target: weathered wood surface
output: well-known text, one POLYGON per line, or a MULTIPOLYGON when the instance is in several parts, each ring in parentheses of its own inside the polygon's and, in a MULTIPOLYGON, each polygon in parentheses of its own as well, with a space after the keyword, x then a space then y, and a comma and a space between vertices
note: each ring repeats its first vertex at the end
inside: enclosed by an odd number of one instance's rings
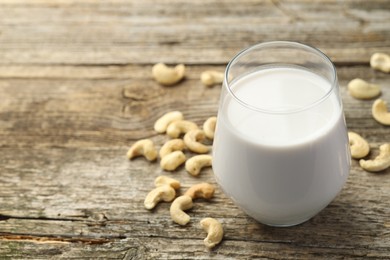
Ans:
POLYGON ((201 181, 215 182, 210 169, 197 178, 190 177, 182 168, 174 173, 164 173, 156 163, 149 163, 141 158, 130 162, 124 157, 128 146, 137 139, 148 137, 161 145, 167 138, 152 131, 153 122, 164 112, 174 109, 183 111, 186 117, 200 124, 208 117, 217 113, 220 88, 203 88, 198 76, 205 69, 223 70, 226 63, 238 50, 257 42, 269 40, 295 40, 318 46, 336 62, 348 127, 364 136, 371 144, 374 158, 380 144, 390 141, 390 128, 381 125, 372 119, 370 112, 372 101, 357 101, 346 93, 346 84, 351 78, 359 77, 381 84, 383 88, 382 98, 390 102, 390 75, 371 70, 368 65, 369 56, 376 50, 390 53, 390 6, 388 1, 239 1, 128 1, 120 0, 100 1, 0 0, 0 259, 88 258, 93 259, 181 259, 185 258, 214 259, 258 258, 281 259, 388 259, 390 255, 390 170, 377 174, 364 172, 354 160, 349 179, 341 194, 321 213, 306 223, 292 228, 273 228, 262 225, 245 215, 219 189, 211 202, 199 201, 190 212, 192 220, 188 226, 180 227, 170 220, 167 203, 161 204, 152 213, 143 208, 144 195, 153 187, 153 179, 160 174, 177 177, 184 186, 181 190, 201 181), (190 64, 186 80, 173 88, 162 88, 150 78, 151 64, 159 61, 190 64), (225 239, 214 251, 208 251, 203 244, 204 233, 198 225, 199 219, 210 215, 224 222, 225 239))
POLYGON ((371 53, 379 50, 388 51, 390 34, 388 23, 390 17, 388 0, 307 1, 247 0, 238 2, 234 0, 205 0, 197 1, 175 0, 162 1, 150 0, 137 1, 117 0, 98 1, 92 0, 34 0, 2 0, 0 4, 1 30, 0 48, 0 64, 126 64, 130 63, 149 64, 161 61, 172 63, 183 62, 187 64, 224 64, 240 49, 258 42, 279 39, 301 41, 326 50, 327 54, 336 62, 355 63, 366 63, 371 53))

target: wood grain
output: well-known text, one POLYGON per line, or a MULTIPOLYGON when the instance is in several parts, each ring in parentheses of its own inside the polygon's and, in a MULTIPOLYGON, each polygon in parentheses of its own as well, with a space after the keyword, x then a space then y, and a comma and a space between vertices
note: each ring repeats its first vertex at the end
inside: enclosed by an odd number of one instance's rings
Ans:
POLYGON ((238 50, 256 42, 281 39, 301 41, 317 46, 332 57, 337 66, 341 94, 348 128, 359 133, 368 140, 372 148, 371 158, 375 156, 381 143, 390 142, 389 127, 381 125, 372 118, 370 110, 373 100, 365 101, 355 100, 347 94, 346 84, 356 76, 382 85, 382 99, 390 101, 390 75, 372 70, 367 63, 373 51, 390 52, 390 7, 387 1, 239 1, 186 1, 180 0, 158 1, 132 1, 118 0, 100 1, 0 0, 0 259, 288 259, 388 259, 390 254, 390 169, 376 175, 363 171, 354 159, 348 182, 335 200, 319 214, 304 224, 289 228, 273 228, 257 223, 239 209, 218 188, 211 202, 199 200, 189 212, 192 219, 187 227, 178 226, 170 220, 168 203, 159 204, 155 210, 149 211, 143 207, 144 197, 153 186, 153 180, 161 174, 179 179, 182 183, 181 194, 193 184, 204 181, 216 184, 211 169, 207 169, 196 179, 181 169, 173 173, 162 172, 157 162, 151 164, 142 158, 128 161, 125 155, 130 144, 141 138, 150 138, 160 147, 168 137, 153 132, 153 124, 160 115, 171 110, 181 110, 187 118, 201 125, 206 118, 217 114, 220 86, 205 88, 199 81, 200 72, 210 69, 223 71, 227 63, 238 50), (187 64, 186 80, 173 87, 162 87, 151 79, 151 64, 159 61, 187 64), (225 225, 224 241, 212 251, 206 249, 202 241, 206 235, 199 225, 201 218, 210 216, 219 219, 225 225))
POLYGON ((168 63, 205 64, 224 64, 240 50, 258 42, 274 40, 287 40, 303 42, 320 48, 337 63, 366 64, 371 54, 376 51, 390 52, 388 23, 390 16, 390 8, 386 0, 378 1, 307 1, 247 0, 238 2, 234 1, 171 1, 89 1, 2 1, 0 3, 0 64, 69 64, 73 65, 88 64, 151 64, 162 61, 168 63))

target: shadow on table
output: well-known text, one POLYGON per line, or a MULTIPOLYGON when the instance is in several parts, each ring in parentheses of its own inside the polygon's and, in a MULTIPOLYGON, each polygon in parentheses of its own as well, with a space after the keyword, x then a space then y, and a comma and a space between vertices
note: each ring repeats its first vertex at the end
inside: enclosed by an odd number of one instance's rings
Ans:
POLYGON ((261 224, 251 219, 251 223, 249 223, 249 231, 253 240, 259 240, 259 242, 278 243, 282 243, 302 247, 346 248, 366 247, 378 236, 379 229, 383 228, 383 224, 379 223, 377 216, 382 212, 362 212, 367 209, 361 207, 352 205, 347 203, 337 202, 333 202, 316 216, 304 223, 293 227, 282 228, 278 227, 272 227, 261 224))

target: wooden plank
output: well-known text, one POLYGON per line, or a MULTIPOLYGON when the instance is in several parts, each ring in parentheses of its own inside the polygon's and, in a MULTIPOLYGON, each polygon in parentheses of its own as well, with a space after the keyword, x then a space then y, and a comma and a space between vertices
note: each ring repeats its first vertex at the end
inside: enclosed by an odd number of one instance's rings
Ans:
POLYGON ((362 1, 348 1, 344 3, 337 1, 327 1, 321 4, 304 1, 261 1, 245 0, 238 5, 231 2, 209 1, 204 2, 192 1, 113 1, 105 2, 84 1, 67 3, 63 1, 40 1, 32 4, 28 1, 0 1, 0 64, 150 64, 162 61, 169 63, 204 64, 226 64, 239 50, 259 42, 274 40, 287 40, 298 41, 313 45, 323 50, 337 63, 367 64, 371 54, 377 51, 390 52, 388 23, 390 16, 390 8, 386 1, 376 1, 366 4, 362 1))
MULTIPOLYGON (((86 243, 90 240, 94 241, 97 247, 106 240, 110 241, 139 238, 146 250, 144 257, 186 256, 190 257, 205 251, 201 240, 204 236, 197 223, 204 216, 214 216, 224 223, 226 233, 224 241, 213 254, 228 257, 243 257, 250 255, 269 257, 276 256, 275 248, 279 248, 281 252, 280 257, 301 251, 306 257, 315 256, 326 259, 330 256, 366 256, 367 254, 384 259, 388 250, 389 239, 387 230, 390 224, 387 217, 389 213, 389 180, 383 176, 366 173, 354 163, 350 178, 345 188, 332 204, 317 216, 305 224, 288 229, 272 228, 257 223, 242 212, 218 190, 212 202, 199 201, 191 211, 192 221, 185 229, 171 222, 167 203, 159 205, 155 211, 149 212, 143 208, 142 199, 152 186, 153 179, 162 173, 156 167, 142 159, 129 163, 122 157, 124 150, 88 150, 80 149, 40 149, 33 152, 22 149, 2 151, 2 165, 9 165, 11 160, 21 163, 26 161, 26 156, 32 157, 28 163, 21 167, 14 163, 12 165, 19 170, 10 172, 11 180, 5 176, 8 194, 2 189, 2 197, 8 200, 1 200, 3 219, 0 223, 0 230, 22 236, 21 241, 27 243, 33 243, 32 238, 54 244, 60 241, 68 243, 86 243), (181 241, 174 246, 166 247, 174 241, 181 241), (240 251, 232 250, 242 246, 245 250, 240 251), (105 217, 98 218, 103 212, 105 217)), ((182 170, 172 175, 184 184, 182 192, 191 185, 200 181, 215 182, 209 170, 198 179, 191 177, 182 170)), ((9 240, 9 235, 0 233, 0 240, 9 240)), ((42 257, 49 253, 41 250, 42 257)), ((122 242, 122 249, 128 244, 122 242)), ((1 170, 9 173, 9 168, 1 170)))
MULTIPOLYGON (((220 87, 206 88, 200 83, 199 76, 202 71, 212 68, 223 72, 224 66, 189 66, 185 82, 173 87, 162 87, 151 79, 151 66, 107 67, 79 67, 80 74, 73 76, 78 67, 57 67, 50 69, 44 66, 38 75, 25 73, 23 69, 14 71, 0 66, 0 90, 2 102, 0 104, 0 147, 45 147, 49 146, 60 147, 78 147, 125 146, 130 142, 140 138, 152 137, 160 141, 166 139, 156 135, 152 129, 154 121, 165 112, 177 109, 183 111, 187 118, 201 125, 206 118, 217 114, 220 87), (83 80, 78 75, 88 75, 83 80), (20 73, 19 79, 14 73, 20 73)), ((344 103, 346 118, 349 128, 358 131, 372 141, 384 139, 389 130, 375 121, 371 115, 371 106, 373 101, 361 101, 353 99, 347 94, 346 85, 353 78, 360 77, 382 85, 384 90, 382 97, 386 100, 390 100, 389 79, 387 75, 364 66, 340 67, 338 71, 344 103), (370 136, 370 131, 375 131, 375 135, 370 136)), ((30 71, 39 71, 41 67, 26 67, 30 71)))
MULTIPOLYGON (((354 162, 347 185, 331 205, 307 223, 288 229, 271 228, 258 223, 244 214, 218 189, 212 202, 199 201, 190 212, 193 221, 184 228, 173 223, 169 216, 169 204, 163 203, 150 213, 143 206, 143 198, 153 186, 153 179, 162 174, 179 179, 183 183, 182 193, 193 184, 203 181, 215 183, 211 169, 206 170, 199 178, 190 177, 183 168, 174 173, 164 173, 156 163, 149 163, 141 158, 130 162, 124 157, 129 144, 139 138, 150 137, 160 146, 167 138, 152 131, 152 125, 159 115, 171 109, 181 109, 188 118, 199 123, 217 111, 220 87, 206 88, 199 83, 200 72, 211 68, 223 71, 223 66, 190 66, 186 80, 181 84, 170 88, 157 85, 150 77, 150 66, 80 67, 80 75, 73 76, 78 67, 66 66, 50 67, 46 66, 10 67, 2 66, 0 70, 0 91, 2 101, 0 105, 0 255, 18 259, 44 259, 50 257, 68 258, 72 257, 126 259, 133 257, 158 259, 165 258, 213 258, 217 259, 254 257, 295 259, 300 258, 330 259, 357 258, 387 259, 389 251, 390 181, 387 177, 389 170, 381 174, 366 173, 354 162), (217 217, 225 224, 225 240, 214 251, 208 252, 202 243, 205 233, 197 226, 200 219, 207 216, 217 217)), ((374 71, 366 66, 337 67, 348 127, 362 134, 373 146, 372 156, 378 153, 379 144, 388 141, 388 128, 377 124, 370 116, 371 101, 358 101, 347 95, 346 82, 355 77, 361 77, 383 85, 383 98, 390 99, 388 75, 374 71)))

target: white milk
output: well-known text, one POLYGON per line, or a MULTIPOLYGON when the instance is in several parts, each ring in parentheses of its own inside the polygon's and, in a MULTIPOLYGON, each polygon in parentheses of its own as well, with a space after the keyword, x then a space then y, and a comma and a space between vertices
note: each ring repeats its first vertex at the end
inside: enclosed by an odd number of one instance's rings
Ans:
POLYGON ((217 181, 228 195, 245 211, 260 222, 271 225, 288 226, 303 222, 316 214, 330 203, 340 190, 348 177, 350 162, 348 139, 342 109, 337 98, 337 91, 331 93, 329 97, 305 110, 293 113, 282 113, 288 110, 298 110, 320 99, 331 89, 330 83, 320 76, 302 69, 282 67, 260 70, 238 79, 231 86, 234 94, 245 103, 265 110, 278 111, 278 114, 264 113, 249 109, 235 100, 229 93, 225 95, 220 107, 213 150, 213 167, 217 181))

